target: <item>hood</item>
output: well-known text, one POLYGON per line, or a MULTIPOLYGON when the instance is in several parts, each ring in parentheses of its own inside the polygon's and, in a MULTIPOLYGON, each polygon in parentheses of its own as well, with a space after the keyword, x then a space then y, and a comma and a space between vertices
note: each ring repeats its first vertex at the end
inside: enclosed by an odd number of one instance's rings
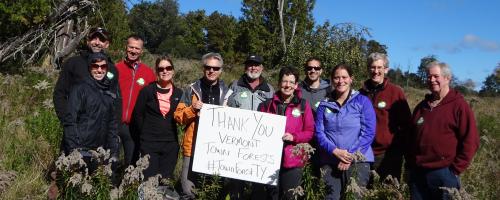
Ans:
MULTIPOLYGON (((291 103, 292 103, 296 104, 294 103, 301 102, 299 101, 302 97, 302 93, 300 89, 301 88, 297 88, 296 90, 295 88, 293 99, 292 97, 291 103)), ((281 98, 280 92, 281 93, 279 90, 275 92, 272 99, 274 100, 272 101, 277 101, 281 102, 282 101, 281 98)))
POLYGON ((267 92, 270 92, 271 90, 267 83, 267 82, 261 75, 259 78, 260 82, 258 86, 254 89, 256 90, 252 90, 247 80, 247 75, 245 74, 243 74, 237 82, 238 86, 244 87, 252 91, 259 90, 267 92))
MULTIPOLYGON (((323 105, 331 109, 337 110, 341 110, 340 109, 341 106, 333 100, 334 98, 333 93, 334 93, 333 91, 329 93, 324 100, 320 102, 320 105, 323 105)), ((349 98, 348 98, 344 104, 345 105, 349 103, 351 101, 358 95, 360 94, 360 92, 353 89, 350 92, 349 98)))
MULTIPOLYGON (((464 99, 464 97, 457 91, 451 88, 450 89, 448 93, 439 104, 442 105, 444 105, 453 102, 458 99, 464 99)), ((427 101, 431 101, 433 97, 433 95, 431 94, 426 94, 425 96, 425 100, 427 101)))
POLYGON ((330 81, 325 79, 321 79, 320 82, 320 86, 317 88, 310 88, 308 84, 307 84, 304 79, 304 81, 300 82, 300 87, 306 89, 308 91, 317 91, 326 89, 330 87, 330 81))
POLYGON ((375 93, 382 90, 386 87, 389 82, 389 79, 385 77, 383 83, 378 85, 374 86, 372 81, 371 80, 371 79, 366 80, 363 84, 361 90, 366 93, 375 93))

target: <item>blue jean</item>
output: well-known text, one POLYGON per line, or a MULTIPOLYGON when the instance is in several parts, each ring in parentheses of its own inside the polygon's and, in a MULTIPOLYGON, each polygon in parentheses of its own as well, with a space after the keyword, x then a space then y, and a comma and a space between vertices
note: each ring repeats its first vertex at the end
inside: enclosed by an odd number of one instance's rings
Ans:
POLYGON ((452 172, 449 167, 444 167, 446 168, 430 169, 416 168, 410 170, 410 175, 409 184, 411 195, 412 200, 444 199, 452 199, 448 192, 439 187, 444 187, 460 189, 460 182, 459 177, 452 172))
POLYGON ((338 170, 337 165, 330 165, 328 164, 321 167, 324 173, 322 177, 326 184, 327 188, 327 194, 325 199, 330 200, 338 200, 344 197, 345 192, 348 185, 349 185, 350 177, 354 176, 357 182, 360 187, 366 187, 369 181, 370 175, 370 163, 363 162, 361 163, 353 163, 349 169, 345 171, 338 170))

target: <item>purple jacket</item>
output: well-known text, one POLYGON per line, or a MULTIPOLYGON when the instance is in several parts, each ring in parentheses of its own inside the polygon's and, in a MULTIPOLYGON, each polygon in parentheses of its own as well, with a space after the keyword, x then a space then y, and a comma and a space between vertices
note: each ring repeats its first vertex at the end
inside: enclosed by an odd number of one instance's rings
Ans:
MULTIPOLYGON (((304 99, 300 98, 300 91, 296 91, 296 94, 288 105, 285 110, 284 116, 286 116, 286 124, 285 131, 293 135, 293 142, 285 142, 283 150, 283 156, 282 167, 286 168, 303 167, 307 160, 307 156, 294 155, 292 151, 295 146, 300 143, 308 143, 312 139, 314 130, 314 120, 311 108, 308 102, 304 99)), ((258 111, 276 114, 279 114, 279 110, 283 103, 279 96, 279 91, 274 94, 273 98, 260 104, 258 111)))
POLYGON ((374 139, 376 126, 376 116, 372 104, 368 98, 358 92, 353 90, 343 106, 340 107, 338 103, 330 101, 328 98, 321 102, 317 110, 316 123, 316 137, 319 145, 320 159, 322 164, 334 164, 338 163, 338 159, 333 154, 333 150, 337 148, 346 150, 350 153, 354 153, 359 150, 365 157, 367 162, 374 162, 374 156, 371 145, 374 139))

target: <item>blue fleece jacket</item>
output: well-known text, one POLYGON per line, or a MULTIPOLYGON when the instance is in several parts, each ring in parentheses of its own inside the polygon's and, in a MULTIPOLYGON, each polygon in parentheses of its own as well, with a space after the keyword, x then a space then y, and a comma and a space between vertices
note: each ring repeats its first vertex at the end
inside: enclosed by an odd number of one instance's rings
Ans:
POLYGON ((319 146, 320 159, 322 164, 335 164, 340 161, 333 155, 333 150, 336 148, 347 150, 352 154, 359 150, 365 157, 367 162, 374 162, 374 157, 371 145, 375 136, 376 118, 373 107, 369 99, 357 91, 352 90, 350 96, 346 101, 342 107, 335 101, 328 98, 320 102, 316 115, 316 136, 319 146))

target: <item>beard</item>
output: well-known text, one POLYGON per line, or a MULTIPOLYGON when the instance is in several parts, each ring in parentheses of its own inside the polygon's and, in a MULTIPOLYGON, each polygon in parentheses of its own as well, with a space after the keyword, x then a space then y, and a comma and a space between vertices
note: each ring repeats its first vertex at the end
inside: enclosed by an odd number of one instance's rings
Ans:
POLYGON ((262 72, 257 72, 253 73, 248 71, 246 72, 245 72, 248 77, 248 78, 252 79, 256 79, 260 77, 262 72))

